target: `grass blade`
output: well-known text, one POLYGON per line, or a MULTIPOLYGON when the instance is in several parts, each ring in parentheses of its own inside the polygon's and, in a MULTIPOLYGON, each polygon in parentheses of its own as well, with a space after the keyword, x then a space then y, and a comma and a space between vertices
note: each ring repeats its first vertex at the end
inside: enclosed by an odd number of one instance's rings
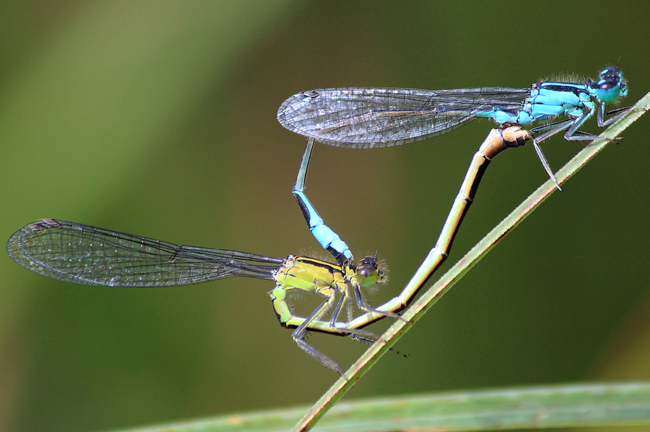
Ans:
MULTIPOLYGON (((650 424, 650 383, 610 383, 606 384, 567 385, 465 392, 371 399, 339 404, 324 417, 315 430, 322 431, 351 431, 358 432, 410 430, 465 431, 482 430, 531 429, 544 428, 650 424)), ((287 430, 301 417, 305 407, 231 415, 210 419, 133 430, 129 432, 266 432, 287 430)))

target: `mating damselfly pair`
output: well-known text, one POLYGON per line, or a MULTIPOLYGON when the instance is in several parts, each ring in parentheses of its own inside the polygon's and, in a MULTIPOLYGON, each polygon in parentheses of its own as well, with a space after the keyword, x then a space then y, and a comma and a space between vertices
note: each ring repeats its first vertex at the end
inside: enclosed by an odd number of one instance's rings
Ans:
POLYGON ((286 100, 278 110, 278 119, 283 126, 308 138, 293 191, 309 227, 317 240, 336 260, 335 264, 307 257, 290 255, 284 259, 230 250, 185 246, 56 219, 44 219, 27 225, 13 234, 7 245, 9 256, 20 265, 39 274, 63 281, 90 285, 136 287, 154 287, 188 285, 235 276, 272 280, 276 287, 269 293, 274 310, 282 325, 294 329, 293 338, 299 347, 341 375, 343 371, 336 362, 305 341, 308 330, 348 336, 370 343, 378 338, 364 326, 386 317, 400 319, 397 313, 406 306, 426 280, 448 256, 454 238, 475 194, 482 176, 492 158, 505 148, 520 146, 531 139, 547 173, 555 180, 538 144, 561 131, 567 140, 593 140, 595 136, 579 129, 596 112, 598 126, 608 125, 625 113, 625 108, 607 112, 606 105, 627 94, 626 84, 618 67, 608 67, 601 72, 598 80, 580 83, 542 82, 525 89, 490 87, 435 91, 408 89, 371 88, 318 89, 299 93, 286 100), (371 307, 365 299, 364 290, 386 279, 375 257, 365 257, 355 264, 353 255, 344 241, 326 225, 303 191, 314 141, 351 148, 375 148, 417 141, 447 132, 475 118, 490 118, 502 127, 490 133, 474 157, 437 242, 411 280, 399 295, 378 307, 371 307), (319 294, 324 300, 310 315, 298 316, 286 300, 294 291, 319 294), (528 132, 519 128, 537 121, 547 121, 559 116, 567 117, 561 121, 536 127, 528 132), (353 303, 363 313, 354 317, 353 303), (345 308, 346 318, 339 318, 345 308))

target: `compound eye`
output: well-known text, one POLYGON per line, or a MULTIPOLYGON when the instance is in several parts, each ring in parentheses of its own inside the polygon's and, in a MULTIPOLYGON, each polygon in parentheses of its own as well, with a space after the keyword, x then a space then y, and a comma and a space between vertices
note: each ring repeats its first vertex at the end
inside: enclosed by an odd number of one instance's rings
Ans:
POLYGON ((620 76, 620 68, 616 67, 611 66, 613 67, 608 67, 601 71, 600 76, 601 79, 606 79, 610 78, 610 79, 616 76, 620 76))
POLYGON ((375 270, 379 267, 375 258, 371 256, 367 256, 365 257, 359 261, 359 268, 369 268, 373 270, 375 270))

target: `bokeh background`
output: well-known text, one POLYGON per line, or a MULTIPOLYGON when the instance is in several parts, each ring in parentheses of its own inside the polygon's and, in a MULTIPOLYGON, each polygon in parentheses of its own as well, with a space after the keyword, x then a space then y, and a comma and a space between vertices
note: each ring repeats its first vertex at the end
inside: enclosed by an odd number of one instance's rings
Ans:
MULTIPOLYGON (((61 218, 186 244, 227 248, 278 256, 319 250, 290 194, 305 140, 281 128, 274 117, 284 98, 306 89, 339 86, 385 86, 441 89, 480 86, 526 87, 541 79, 569 73, 595 78, 604 66, 620 64, 628 81, 630 105, 650 90, 649 2, 452 2, 150 1, 24 1, 0 2, 0 239, 6 239, 24 224, 40 218, 61 218)), ((338 377, 299 350, 276 320, 267 295, 273 284, 257 280, 229 279, 192 287, 157 289, 96 288, 56 282, 25 271, 3 254, 0 258, 0 431, 89 431, 123 428, 251 410, 311 403, 338 377)), ((629 128, 621 145, 612 145, 555 194, 472 270, 396 347, 411 356, 386 355, 347 398, 568 382, 649 379, 650 375, 650 323, 648 197, 650 116, 629 128)), ((493 125, 479 120, 459 130, 424 142, 373 151, 348 150, 317 145, 308 180, 308 193, 327 222, 341 234, 358 256, 378 250, 391 269, 391 283, 371 298, 376 305, 398 293, 434 243, 473 153, 493 125)), ((445 270, 547 178, 531 146, 502 153, 489 168, 445 270)), ((347 367, 366 347, 343 338, 314 335, 310 341, 347 367)), ((543 145, 550 162, 556 170, 583 146, 556 138, 543 145)), ((297 307, 309 308, 307 297, 296 302, 297 307)), ((373 326, 378 333, 389 323, 373 326)))

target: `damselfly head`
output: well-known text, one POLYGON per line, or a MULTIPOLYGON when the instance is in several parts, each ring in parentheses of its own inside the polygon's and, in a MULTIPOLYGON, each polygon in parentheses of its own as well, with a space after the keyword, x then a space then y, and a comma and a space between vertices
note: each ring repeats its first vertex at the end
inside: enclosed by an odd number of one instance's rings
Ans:
POLYGON ((598 82, 591 82, 591 86, 596 90, 596 93, 600 101, 604 103, 611 103, 622 97, 627 95, 627 86, 623 79, 622 71, 617 67, 612 66, 606 68, 600 72, 598 82))
POLYGON ((387 275, 383 268, 381 268, 375 256, 366 256, 359 261, 357 268, 357 276, 360 284, 364 287, 370 287, 378 283, 383 283, 387 282, 387 275))

